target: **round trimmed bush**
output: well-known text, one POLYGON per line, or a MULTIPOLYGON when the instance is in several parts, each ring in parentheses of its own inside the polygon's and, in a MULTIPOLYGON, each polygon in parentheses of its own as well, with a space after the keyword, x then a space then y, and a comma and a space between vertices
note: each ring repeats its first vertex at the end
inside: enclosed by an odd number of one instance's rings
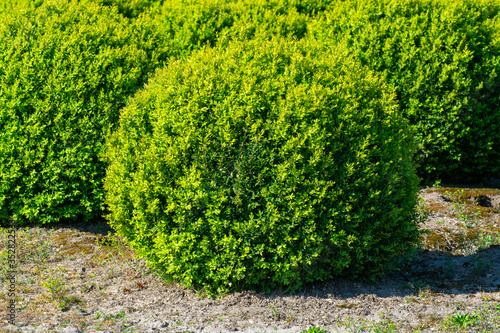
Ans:
POLYGON ((434 0, 348 0, 337 2, 317 20, 311 20, 308 29, 316 39, 332 44, 343 43, 349 48, 349 53, 364 65, 386 77, 387 81, 394 86, 403 115, 409 120, 419 144, 416 160, 419 165, 418 174, 429 182, 438 179, 449 182, 478 182, 487 177, 500 178, 500 84, 498 76, 500 72, 500 3, 493 1, 459 0, 448 1, 434 0))
POLYGON ((2 15, 0 22, 0 222, 12 219, 17 223, 48 223, 74 219, 88 220, 101 216, 104 210, 102 181, 105 173, 105 163, 101 160, 104 138, 112 129, 118 119, 119 111, 133 93, 142 86, 151 71, 162 64, 168 53, 168 45, 164 45, 152 24, 141 20, 130 23, 113 9, 99 6, 91 2, 46 1, 37 8, 21 7, 2 15))
POLYGON ((414 210, 418 182, 412 162, 413 142, 405 121, 399 115, 393 96, 384 86, 383 82, 364 68, 346 58, 345 52, 323 49, 311 43, 278 40, 229 44, 227 48, 204 49, 183 61, 172 63, 158 73, 122 112, 119 127, 107 143, 107 157, 110 163, 105 180, 106 200, 110 210, 109 223, 165 278, 177 281, 189 287, 203 289, 210 294, 245 288, 287 286, 293 291, 304 282, 322 280, 344 273, 352 277, 375 276, 383 272, 392 258, 409 250, 419 235, 414 210))

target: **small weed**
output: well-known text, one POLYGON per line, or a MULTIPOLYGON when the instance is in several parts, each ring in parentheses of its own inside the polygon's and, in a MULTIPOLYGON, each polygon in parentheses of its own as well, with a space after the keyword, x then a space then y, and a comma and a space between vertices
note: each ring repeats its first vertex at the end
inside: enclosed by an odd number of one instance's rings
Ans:
POLYGON ((412 303, 417 302, 417 301, 416 297, 410 296, 411 297, 407 297, 405 300, 406 303, 412 303))
POLYGON ((66 267, 64 266, 57 266, 56 270, 62 273, 66 273, 68 271, 66 267))
POLYGON ((393 333, 398 332, 399 328, 391 319, 389 315, 384 313, 380 313, 379 315, 381 318, 381 322, 373 324, 372 331, 376 333, 393 333))
POLYGON ((129 331, 131 332, 136 329, 133 328, 131 327, 126 327, 125 330, 125 332, 129 332, 129 331))
POLYGON ((65 286, 65 282, 60 279, 61 278, 53 279, 54 278, 48 280, 41 283, 42 287, 44 287, 48 289, 51 294, 53 300, 54 299, 63 299, 66 292, 65 286))
POLYGON ((427 205, 425 200, 420 198, 416 207, 416 211, 420 221, 423 222, 428 218, 429 214, 429 213, 427 210, 427 205))
POLYGON ((462 314, 459 312, 453 316, 450 317, 450 321, 460 327, 466 328, 467 327, 474 325, 477 320, 479 319, 477 315, 466 313, 467 314, 462 314))
POLYGON ((110 268, 112 269, 108 269, 108 279, 113 279, 115 277, 115 273, 114 269, 110 268))
POLYGON ((324 329, 319 327, 311 326, 309 329, 301 331, 300 333, 325 333, 328 332, 324 329))
POLYGON ((489 262, 484 262, 483 259, 479 258, 473 258, 473 260, 475 263, 473 270, 475 275, 482 275, 485 271, 487 269, 493 264, 489 262))
POLYGON ((98 257, 93 257, 92 260, 96 265, 102 266, 106 263, 106 259, 98 257))
MULTIPOLYGON (((275 306, 275 305, 269 305, 270 309, 271 307, 272 312, 272 316, 275 321, 280 319, 280 315, 278 311, 275 306)), ((276 300, 275 303, 276 304, 276 300)))
POLYGON ((477 251, 480 251, 488 249, 491 245, 500 244, 500 233, 497 233, 497 237, 495 237, 491 235, 487 235, 479 234, 474 242, 477 247, 477 251))
POLYGON ((428 286, 424 287, 426 288, 420 288, 419 291, 418 296, 423 299, 427 299, 431 296, 432 292, 432 289, 428 286))
POLYGON ((96 320, 101 318, 104 314, 105 313, 100 310, 99 310, 97 311, 96 311, 94 319, 96 320))
POLYGON ((104 312, 100 310, 97 310, 95 314, 94 320, 100 320, 99 322, 101 323, 106 321, 107 320, 111 319, 112 320, 115 322, 119 319, 121 319, 125 317, 125 313, 122 311, 116 314, 107 314, 104 312))
POLYGON ((69 297, 65 297, 59 304, 61 311, 66 311, 70 309, 71 304, 81 304, 82 302, 80 299, 75 296, 71 296, 69 297))

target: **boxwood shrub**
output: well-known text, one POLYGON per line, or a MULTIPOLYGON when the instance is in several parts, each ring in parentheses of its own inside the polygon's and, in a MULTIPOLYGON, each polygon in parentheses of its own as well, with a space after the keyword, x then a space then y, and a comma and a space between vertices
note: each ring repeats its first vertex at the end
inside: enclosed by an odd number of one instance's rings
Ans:
POLYGON ((178 49, 180 53, 185 55, 206 45, 214 46, 218 43, 225 44, 234 40, 246 40, 256 38, 270 38, 277 36, 299 39, 306 37, 308 21, 328 8, 330 0, 275 0, 271 1, 265 0, 167 0, 163 1, 141 0, 132 1, 112 0, 100 0, 106 3, 115 4, 121 9, 125 3, 128 8, 121 11, 138 11, 142 12, 156 22, 173 40, 172 47, 178 49), (148 12, 138 4, 150 3, 148 12))
POLYGON ((147 14, 153 19, 171 36, 173 41, 172 46, 181 50, 183 54, 188 54, 206 45, 213 46, 220 42, 225 43, 232 40, 246 40, 261 36, 286 36, 300 39, 305 36, 307 29, 308 12, 299 12, 297 8, 309 8, 300 1, 291 2, 287 0, 271 1, 259 0, 255 1, 245 0, 166 0, 159 10, 153 10, 147 14))
POLYGON ((232 43, 225 48, 206 48, 183 61, 172 63, 158 73, 121 113, 119 127, 109 139, 107 146, 108 169, 105 181, 106 201, 110 208, 109 222, 153 268, 166 278, 211 294, 246 288, 272 288, 278 286, 295 290, 304 282, 322 280, 344 274, 354 277, 376 276, 382 273, 394 256, 404 253, 418 240, 418 225, 414 211, 418 181, 412 161, 414 143, 405 120, 401 118, 393 95, 380 78, 348 58, 344 51, 319 47, 314 42, 273 40, 232 43))
POLYGON ((499 75, 500 71, 499 1, 455 0, 451 1, 429 0, 348 0, 337 2, 321 15, 320 19, 310 21, 309 30, 315 38, 328 43, 344 43, 352 56, 363 64, 380 73, 395 87, 398 101, 404 115, 414 128, 419 147, 416 159, 419 164, 418 172, 421 177, 431 181, 438 178, 451 182, 477 182, 486 177, 500 178, 500 89, 499 75))
POLYGON ((104 191, 102 186, 105 164, 100 158, 103 148, 104 138, 118 120, 119 109, 125 105, 129 96, 142 86, 151 71, 163 63, 169 53, 168 46, 150 22, 137 20, 132 24, 117 13, 115 8, 106 8, 87 1, 72 2, 55 0, 45 2, 37 7, 25 6, 1 15, 0 23, 0 220, 12 219, 19 223, 47 223, 79 218, 86 220, 102 216, 104 191))

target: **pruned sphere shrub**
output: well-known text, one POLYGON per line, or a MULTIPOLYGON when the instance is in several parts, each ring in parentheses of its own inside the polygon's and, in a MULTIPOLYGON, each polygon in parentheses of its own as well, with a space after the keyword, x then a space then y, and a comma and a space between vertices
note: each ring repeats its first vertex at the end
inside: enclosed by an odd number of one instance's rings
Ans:
POLYGON ((88 220, 101 217, 104 211, 104 199, 103 181, 106 165, 100 157, 103 151, 104 138, 112 129, 118 118, 119 111, 126 103, 129 96, 142 86, 149 73, 165 59, 169 46, 163 46, 152 25, 139 19, 131 24, 112 8, 106 8, 87 1, 73 2, 55 0, 43 2, 40 6, 22 6, 1 16, 0 23, 0 224, 13 219, 17 224, 34 223, 50 223, 76 219, 88 220))
POLYGON ((211 294, 246 288, 271 288, 279 286, 295 290, 305 282, 323 280, 339 275, 354 277, 375 276, 382 273, 392 258, 407 251, 419 239, 414 210, 418 182, 412 162, 413 140, 391 94, 380 79, 347 58, 344 51, 323 49, 313 43, 285 41, 274 39, 268 42, 258 41, 231 44, 225 49, 205 49, 182 61, 172 63, 158 73, 122 112, 119 127, 107 143, 107 156, 110 164, 105 180, 106 200, 110 210, 109 223, 164 277, 211 294))

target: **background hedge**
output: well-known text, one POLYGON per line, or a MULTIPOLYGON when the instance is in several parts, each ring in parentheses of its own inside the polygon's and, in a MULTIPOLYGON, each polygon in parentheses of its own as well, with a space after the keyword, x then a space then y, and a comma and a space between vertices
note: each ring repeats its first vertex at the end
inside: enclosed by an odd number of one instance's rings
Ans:
POLYGON ((250 287, 272 288, 276 286, 296 288, 306 281, 324 280, 339 274, 372 277, 382 272, 393 257, 406 252, 418 238, 414 209, 418 182, 412 162, 413 140, 391 94, 382 81, 365 68, 347 59, 345 52, 324 49, 312 43, 277 40, 232 43, 223 48, 206 48, 185 60, 172 63, 158 73, 122 112, 119 127, 108 143, 107 155, 110 164, 105 183, 110 210, 109 223, 121 235, 166 278, 213 293, 250 287))
POLYGON ((248 40, 259 36, 259 38, 269 38, 273 36, 281 36, 297 38, 303 38, 307 30, 307 21, 310 13, 315 13, 315 7, 308 5, 306 1, 292 1, 286 0, 272 1, 258 0, 254 1, 246 0, 235 1, 231 0, 186 0, 182 1, 176 0, 168 0, 163 2, 161 8, 153 10, 147 14, 155 21, 172 37, 173 45, 186 54, 205 45, 214 46, 218 43, 226 43, 232 40, 248 40))
POLYGON ((428 0, 348 0, 335 3, 317 19, 310 21, 309 30, 314 37, 326 43, 341 43, 347 46, 351 55, 363 64, 383 75, 396 89, 397 98, 404 116, 410 120, 420 147, 416 159, 419 175, 427 180, 441 179, 448 182, 480 182, 486 177, 500 178, 500 73, 499 2, 459 0, 450 1, 428 0))
POLYGON ((144 20, 129 22, 113 8, 102 7, 91 2, 46 1, 37 8, 23 7, 1 15, 0 30, 0 220, 13 219, 18 223, 44 223, 80 219, 87 220, 102 216, 104 209, 102 182, 106 166, 100 158, 105 138, 119 118, 119 111, 126 103, 129 97, 143 85, 152 70, 163 63, 169 53, 168 46, 157 33, 153 24, 144 20))

